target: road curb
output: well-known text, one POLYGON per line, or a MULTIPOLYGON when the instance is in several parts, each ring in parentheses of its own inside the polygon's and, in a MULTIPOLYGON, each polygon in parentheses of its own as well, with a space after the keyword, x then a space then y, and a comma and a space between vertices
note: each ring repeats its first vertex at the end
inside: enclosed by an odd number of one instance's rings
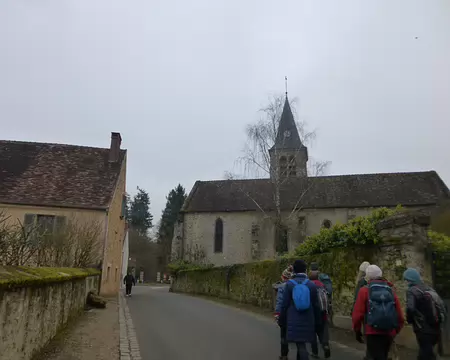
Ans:
POLYGON ((127 302, 122 292, 119 292, 119 316, 120 338, 120 360, 142 360, 138 343, 135 330, 127 302))

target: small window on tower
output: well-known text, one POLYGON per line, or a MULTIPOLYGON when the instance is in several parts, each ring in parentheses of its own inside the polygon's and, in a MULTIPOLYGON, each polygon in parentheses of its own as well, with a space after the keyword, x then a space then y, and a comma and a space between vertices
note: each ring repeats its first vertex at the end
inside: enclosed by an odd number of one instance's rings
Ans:
POLYGON ((290 156, 288 166, 289 176, 296 176, 296 163, 295 158, 294 156, 290 156))
POLYGON ((286 157, 285 156, 281 156, 279 160, 280 172, 280 176, 282 177, 287 176, 288 172, 288 161, 286 157))

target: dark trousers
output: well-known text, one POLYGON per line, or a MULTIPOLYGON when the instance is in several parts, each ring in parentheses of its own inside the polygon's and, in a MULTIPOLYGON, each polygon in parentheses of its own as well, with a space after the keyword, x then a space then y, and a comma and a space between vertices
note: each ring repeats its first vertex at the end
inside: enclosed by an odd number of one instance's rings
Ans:
POLYGON ((329 326, 328 321, 326 321, 320 326, 316 329, 316 336, 315 340, 311 344, 311 349, 313 354, 318 354, 318 346, 317 337, 322 347, 330 346, 329 345, 329 326))
POLYGON ((289 344, 288 344, 286 336, 287 332, 287 328, 285 327, 280 327, 280 336, 281 352, 281 356, 287 356, 289 352, 289 344))
POLYGON ((371 360, 388 360, 388 355, 393 339, 390 335, 372 335, 370 334, 366 336, 367 342, 367 354, 371 360))
POLYGON ((416 333, 416 337, 419 347, 419 353, 417 359, 420 360, 435 360, 436 356, 434 350, 434 346, 438 343, 438 339, 439 340, 437 335, 423 334, 416 333))
POLYGON ((306 347, 306 343, 296 343, 297 351, 297 355, 296 359, 299 360, 309 360, 309 354, 306 347))
POLYGON ((126 295, 130 295, 131 294, 132 284, 126 284, 126 295))

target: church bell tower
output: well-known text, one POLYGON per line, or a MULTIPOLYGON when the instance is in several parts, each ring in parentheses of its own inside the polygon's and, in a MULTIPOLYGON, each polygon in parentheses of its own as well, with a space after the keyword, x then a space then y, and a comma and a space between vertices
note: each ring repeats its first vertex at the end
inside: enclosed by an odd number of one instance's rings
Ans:
POLYGON ((286 97, 277 132, 275 143, 269 151, 271 167, 271 177, 276 176, 280 178, 294 178, 307 177, 307 169, 308 153, 307 148, 301 141, 291 108, 286 91, 286 97))

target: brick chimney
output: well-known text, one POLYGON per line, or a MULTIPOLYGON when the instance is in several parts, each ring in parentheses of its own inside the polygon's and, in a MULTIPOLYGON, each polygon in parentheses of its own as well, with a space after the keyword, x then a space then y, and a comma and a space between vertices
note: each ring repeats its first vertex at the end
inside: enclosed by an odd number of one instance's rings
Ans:
POLYGON ((116 132, 112 132, 111 135, 111 143, 109 155, 109 161, 112 162, 117 162, 119 161, 120 147, 122 139, 120 133, 116 132))

